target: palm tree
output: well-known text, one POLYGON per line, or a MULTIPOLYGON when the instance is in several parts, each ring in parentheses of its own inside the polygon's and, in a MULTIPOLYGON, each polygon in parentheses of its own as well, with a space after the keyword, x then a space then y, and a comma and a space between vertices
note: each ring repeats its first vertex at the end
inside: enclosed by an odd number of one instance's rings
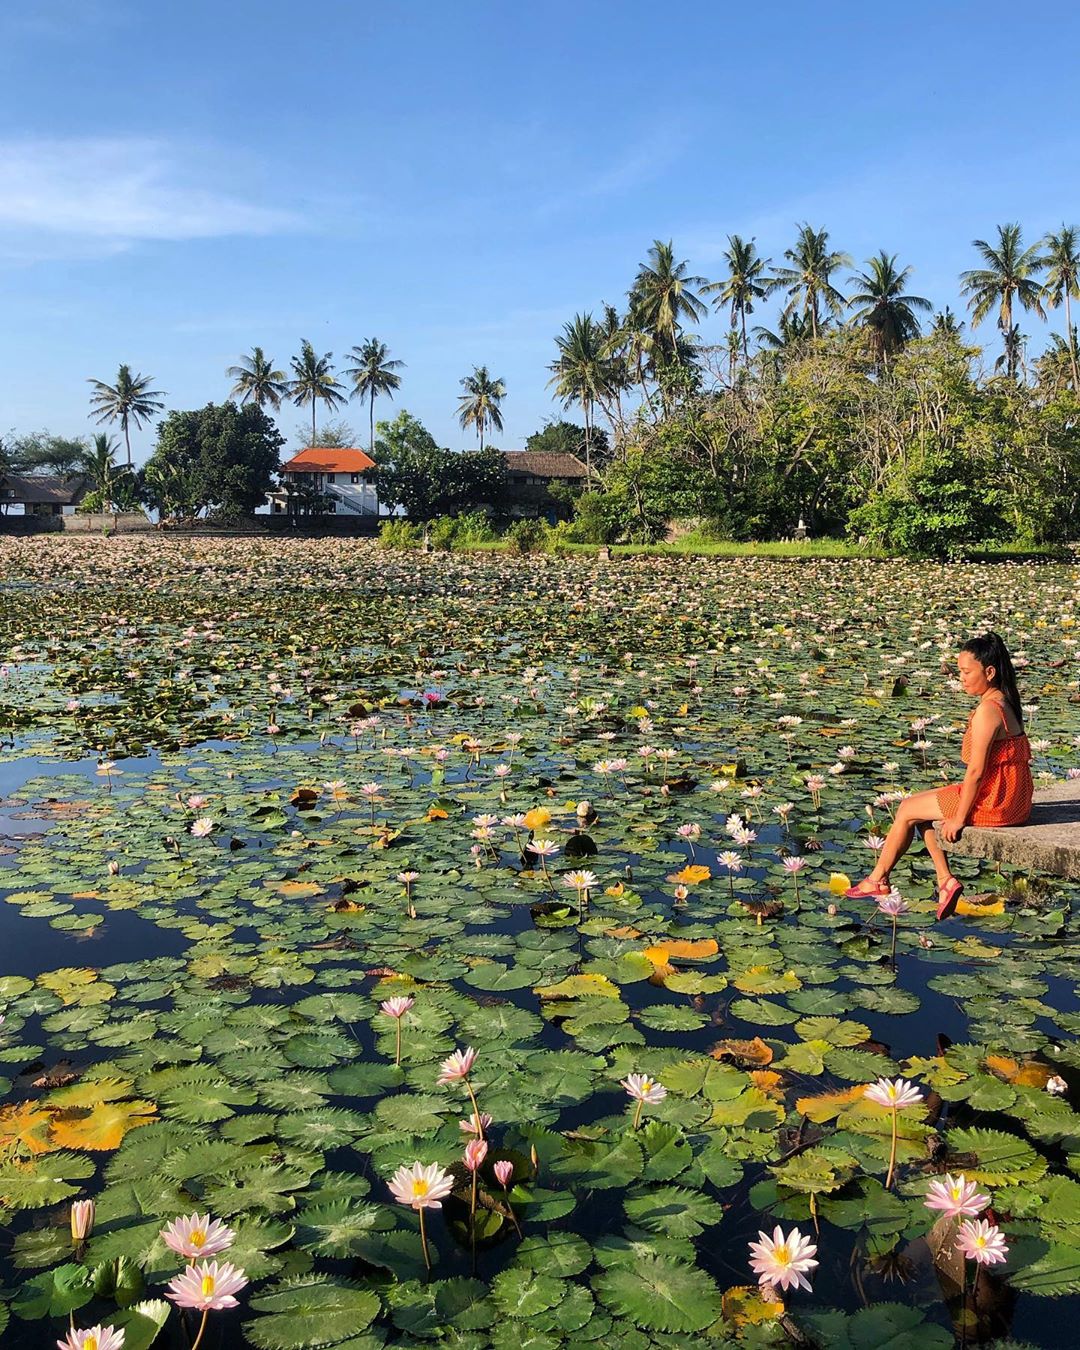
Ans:
POLYGON ((1018 367, 1022 369, 1026 377, 1025 353, 1027 337, 1021 333, 1018 324, 1012 326, 1003 333, 1003 353, 996 358, 994 365, 995 372, 1000 370, 1004 366, 1010 379, 1015 379, 1018 367))
POLYGON ((1041 386, 1050 390, 1056 395, 1067 389, 1076 390, 1078 386, 1073 377, 1073 362, 1076 340, 1076 332, 1074 327, 1072 334, 1072 344, 1068 343, 1060 334, 1052 333, 1049 345, 1033 363, 1041 386))
POLYGON ((723 255, 728 267, 728 276, 722 280, 705 284, 701 289, 703 293, 719 292, 714 305, 718 312, 725 305, 730 306, 730 327, 734 330, 739 322, 741 328, 741 342, 744 362, 748 362, 748 349, 746 315, 753 312, 753 301, 767 297, 772 283, 765 273, 772 260, 762 258, 757 254, 755 240, 746 241, 736 234, 728 237, 728 248, 723 255))
POLYGON ((502 432, 503 426, 500 405, 507 392, 504 382, 500 379, 491 377, 486 366, 475 367, 472 374, 463 378, 460 382, 465 392, 460 397, 458 410, 460 426, 464 429, 471 425, 476 427, 479 438, 479 447, 482 452, 484 445, 484 434, 487 427, 502 432))
POLYGON ((804 223, 800 228, 795 246, 783 255, 793 266, 777 268, 773 284, 774 289, 786 288, 789 300, 784 312, 790 315, 800 310, 810 320, 811 336, 816 339, 822 326, 821 305, 835 317, 839 317, 845 304, 844 296, 831 284, 831 274, 839 268, 853 265, 851 258, 843 252, 828 250, 828 232, 823 228, 816 231, 804 223))
POLYGON ((1080 298, 1080 230, 1075 226, 1063 226, 1058 233, 1047 233, 1040 246, 1047 250, 1044 259, 1047 274, 1042 293, 1051 308, 1057 308, 1064 299, 1067 341, 1074 390, 1080 390, 1075 330, 1071 320, 1071 298, 1080 298))
POLYGON ((1015 378, 1019 344, 1014 336, 1013 305, 1015 300, 1024 310, 1034 310, 1041 319, 1045 317, 1041 301, 1041 289, 1034 276, 1045 267, 1045 261, 1038 253, 1038 245, 1023 249, 1020 224, 1012 223, 997 227, 998 239, 996 247, 983 240, 972 241, 987 266, 961 273, 962 293, 968 295, 973 324, 978 325, 996 306, 998 310, 997 325, 1006 341, 1006 361, 1008 376, 1015 378))
POLYGON ((153 376, 132 375, 129 365, 120 364, 115 386, 95 379, 87 380, 93 387, 90 403, 98 424, 119 421, 125 437, 127 468, 132 468, 129 426, 132 422, 138 428, 164 408, 163 393, 150 388, 153 376))
POLYGON ((594 406, 610 389, 608 378, 610 363, 604 356, 605 337, 603 331, 590 314, 577 314, 572 322, 564 324, 563 332, 555 339, 558 350, 558 358, 548 367, 554 374, 548 385, 555 385, 557 395, 563 400, 563 406, 567 408, 580 401, 585 423, 585 445, 587 481, 591 481, 591 449, 594 406))
POLYGON ((289 395, 289 384, 284 372, 273 368, 273 361, 266 356, 260 346, 254 346, 250 356, 242 357, 239 365, 227 367, 226 375, 235 381, 231 394, 239 397, 242 405, 252 400, 260 409, 267 404, 276 411, 280 406, 282 399, 289 395))
POLYGON ((629 293, 630 309, 633 324, 651 335, 666 359, 679 360, 677 338, 683 321, 697 323, 707 314, 706 307, 695 293, 695 288, 705 284, 705 278, 687 274, 688 263, 675 261, 672 242, 664 243, 656 239, 648 254, 648 261, 640 265, 633 287, 629 293))
POLYGON ((345 374, 352 379, 356 397, 369 399, 369 426, 370 448, 374 452, 374 404, 376 396, 384 393, 392 398, 394 390, 400 388, 401 380, 395 372, 406 364, 399 360, 389 360, 389 348, 376 338, 371 338, 358 347, 354 346, 348 354, 356 364, 345 369, 345 374))
POLYGON ((98 433, 94 439, 93 448, 85 450, 81 460, 82 470, 100 496, 103 511, 109 509, 114 503, 118 479, 129 472, 126 468, 120 472, 115 460, 116 446, 106 433, 98 433))
POLYGON ((616 307, 605 303, 602 307, 602 317, 597 325, 600 335, 602 357, 605 363, 607 393, 610 397, 613 407, 609 407, 601 400, 613 429, 622 424, 623 417, 621 401, 622 394, 630 388, 632 383, 629 360, 629 335, 624 321, 616 307))
POLYGON ((965 324, 957 319, 950 306, 946 306, 944 310, 935 313, 931 331, 934 336, 940 337, 959 338, 965 324))
POLYGON ((290 359, 294 378, 289 382, 288 393, 295 405, 300 406, 307 402, 311 403, 312 439, 314 443, 316 432, 316 404, 320 401, 324 403, 328 411, 347 402, 346 396, 341 393, 339 382, 334 378, 331 351, 318 358, 309 340, 303 340, 299 355, 290 359))
POLYGON ((850 281, 862 289, 849 297, 849 306, 860 306, 852 317, 868 329, 877 362, 887 366, 890 358, 902 349, 907 342, 919 336, 920 326, 915 310, 932 311, 931 302, 923 297, 904 293, 912 268, 896 269, 896 255, 889 255, 883 250, 867 261, 867 271, 855 274, 850 281))
MULTIPOLYGON (((755 327, 753 331, 754 336, 761 346, 776 352, 788 352, 807 342, 813 335, 811 331, 809 318, 797 312, 788 313, 786 310, 780 314, 776 332, 761 326, 755 327)), ((822 321, 822 330, 828 327, 828 321, 822 321)))

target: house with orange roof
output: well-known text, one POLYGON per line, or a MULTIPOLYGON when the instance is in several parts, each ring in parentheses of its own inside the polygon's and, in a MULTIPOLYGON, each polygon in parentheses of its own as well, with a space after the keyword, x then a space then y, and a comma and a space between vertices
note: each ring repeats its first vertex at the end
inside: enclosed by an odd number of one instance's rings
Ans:
POLYGON ((280 470, 283 488, 270 495, 272 513, 277 514, 295 510, 298 502, 319 502, 317 509, 330 514, 378 516, 379 508, 375 482, 375 463, 365 451, 352 447, 307 447, 283 464, 280 470))

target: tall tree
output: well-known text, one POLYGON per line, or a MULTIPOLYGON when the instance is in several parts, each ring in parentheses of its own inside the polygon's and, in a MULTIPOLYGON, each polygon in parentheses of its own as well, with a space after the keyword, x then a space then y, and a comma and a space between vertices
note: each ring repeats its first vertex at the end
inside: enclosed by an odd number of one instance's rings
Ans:
POLYGON ((935 313, 931 329, 932 334, 939 337, 959 337, 964 327, 963 322, 957 319, 950 306, 946 306, 943 310, 935 313))
POLYGON ((503 427, 500 404, 506 395, 506 387, 502 379, 491 377, 486 366, 475 367, 471 375, 462 378, 460 382, 464 392, 460 397, 458 410, 460 426, 464 429, 472 425, 476 428, 479 439, 479 449, 483 451, 485 431, 489 429, 501 431, 503 427))
POLYGON ((394 391, 400 388, 401 378, 394 372, 405 367, 405 362, 389 359, 389 348, 376 338, 371 338, 359 346, 354 346, 348 354, 355 364, 345 369, 345 374, 352 379, 355 395, 362 400, 366 397, 369 401, 369 450, 374 454, 374 402, 378 395, 385 394, 392 398, 394 391))
POLYGON ((920 335, 920 324, 915 311, 932 311, 932 303, 923 297, 904 293, 913 268, 897 269, 896 255, 889 255, 883 250, 866 262, 867 270, 853 275, 849 283, 861 288, 849 297, 849 306, 859 306, 852 318, 868 330, 878 364, 887 366, 891 358, 903 348, 906 343, 920 335))
POLYGON ((1004 367, 1010 379, 1014 379, 1019 368, 1026 375, 1025 355, 1027 336, 1021 333, 1019 325, 1014 324, 1002 334, 1003 352, 995 359, 994 370, 999 371, 1004 367))
POLYGON ((724 257, 729 273, 721 280, 707 283, 701 287, 702 293, 718 293, 714 305, 718 312, 725 306, 730 306, 730 326, 733 331, 738 326, 741 330, 741 343, 744 362, 749 361, 746 316, 753 312, 754 301, 768 296, 772 281, 766 274, 772 260, 758 256, 754 239, 747 241, 736 235, 730 235, 724 257))
POLYGON ((117 465, 115 458, 116 446, 106 433, 98 433, 94 438, 93 446, 84 452, 81 464, 84 473, 101 498, 101 509, 107 511, 114 505, 117 493, 118 482, 121 477, 131 480, 130 471, 117 465))
POLYGON ((164 407, 164 393, 150 388, 153 376, 133 375, 128 365, 120 364, 115 386, 96 379, 88 380, 94 388, 89 402, 99 424, 119 421, 125 438, 127 468, 132 467, 129 427, 132 422, 138 429, 164 407))
POLYGON ((553 374, 548 386, 554 385, 556 394, 567 409, 577 403, 581 405, 585 426, 585 449, 587 476, 592 481, 592 442, 595 405, 609 392, 608 373, 610 362, 604 355, 605 340, 603 331, 590 314, 576 314, 572 322, 564 324, 563 332, 555 339, 558 350, 557 358, 549 367, 553 374))
POLYGON ((334 378, 331 351, 318 357, 309 341, 303 339, 300 354, 290 359, 293 376, 287 392, 296 406, 311 405, 312 436, 313 442, 316 434, 316 404, 321 401, 329 411, 347 403, 347 397, 342 393, 340 383, 334 378))
POLYGON ((1080 374, 1078 370, 1076 335, 1071 318, 1071 299, 1080 297, 1080 230, 1075 226, 1063 226, 1060 231, 1048 233, 1040 244, 1046 251, 1043 259, 1047 270, 1042 292, 1051 308, 1058 308, 1064 300, 1067 342, 1074 390, 1080 391, 1080 374))
POLYGON ((800 227, 796 244, 783 255, 792 266, 776 268, 774 287, 785 290, 790 298, 784 312, 790 315, 800 311, 810 319, 811 336, 816 339, 822 327, 822 306, 835 317, 839 317, 845 304, 844 296, 831 282, 832 275, 838 268, 852 266, 852 259, 845 253, 828 249, 828 233, 825 229, 815 230, 805 223, 800 227))
POLYGON ((648 254, 648 260, 640 265, 629 297, 632 326, 648 332, 661 349, 664 359, 678 362, 679 358, 678 336, 683 323, 698 323, 707 313, 706 305, 697 297, 696 288, 704 286, 706 278, 689 274, 686 261, 676 261, 672 242, 655 241, 648 254))
POLYGON ((961 273, 962 293, 968 296, 973 324, 978 325, 997 307, 997 324, 1005 342, 1006 369, 1010 378, 1015 378, 1020 350, 1019 335, 1014 332, 1014 302, 1025 310, 1032 310, 1044 319, 1040 284, 1034 279, 1046 264, 1036 245, 1024 250, 1021 228, 1017 222, 997 227, 998 237, 996 245, 977 239, 973 241, 986 266, 961 273))
POLYGON ((239 398, 241 405, 251 402, 260 408, 268 405, 275 410, 279 409, 282 399, 289 395, 289 384, 284 372, 274 368, 271 358, 267 357, 260 346, 254 346, 250 355, 240 358, 240 364, 228 367, 226 371, 227 376, 235 381, 231 394, 239 398))

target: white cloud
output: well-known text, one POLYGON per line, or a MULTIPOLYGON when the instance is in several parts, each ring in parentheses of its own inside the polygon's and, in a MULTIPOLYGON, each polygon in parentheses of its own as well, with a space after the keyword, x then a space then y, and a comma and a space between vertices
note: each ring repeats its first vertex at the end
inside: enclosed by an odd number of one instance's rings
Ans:
POLYGON ((141 240, 174 241, 242 235, 265 235, 301 228, 302 220, 295 212, 249 200, 213 183, 223 175, 212 154, 185 152, 154 138, 94 137, 86 138, 0 138, 0 247, 9 257, 17 259, 107 255, 141 240))

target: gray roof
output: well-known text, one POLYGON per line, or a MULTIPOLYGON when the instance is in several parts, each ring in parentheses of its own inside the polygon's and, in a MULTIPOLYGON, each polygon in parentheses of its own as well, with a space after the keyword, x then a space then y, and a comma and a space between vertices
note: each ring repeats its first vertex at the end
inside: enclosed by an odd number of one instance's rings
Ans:
POLYGON ((509 472, 548 478, 582 479, 587 476, 586 465, 572 453, 536 451, 502 451, 509 472))
POLYGON ((28 505, 47 504, 72 505, 80 501, 87 491, 86 477, 76 475, 65 478, 54 475, 26 475, 10 473, 0 476, 0 501, 28 505))

